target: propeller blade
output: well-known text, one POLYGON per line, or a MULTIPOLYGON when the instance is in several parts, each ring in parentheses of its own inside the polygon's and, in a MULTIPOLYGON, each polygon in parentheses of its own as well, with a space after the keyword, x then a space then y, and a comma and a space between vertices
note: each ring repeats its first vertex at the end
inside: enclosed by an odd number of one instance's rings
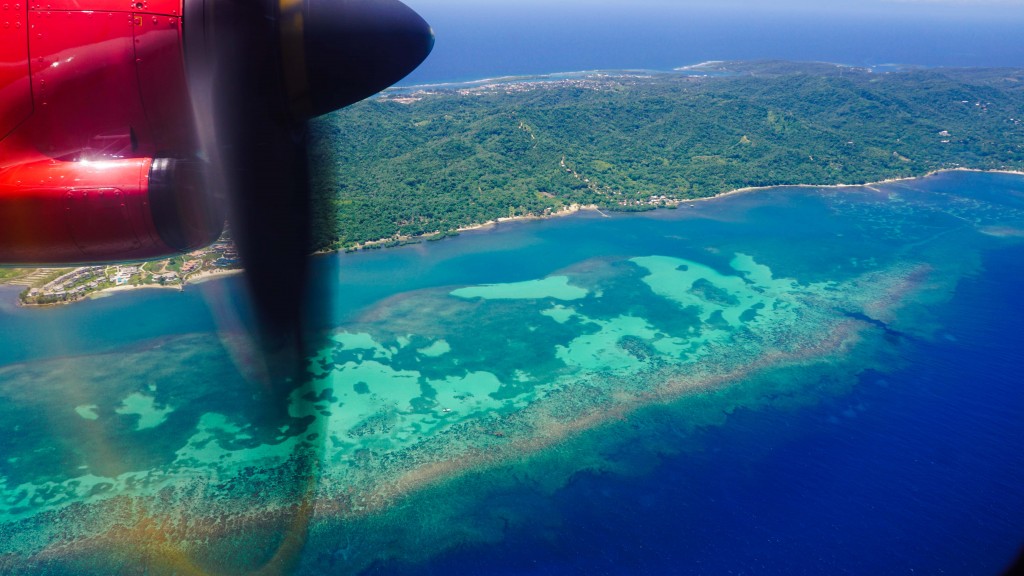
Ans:
MULTIPOLYGON (((304 41, 303 47, 308 93, 296 92, 296 108, 311 117, 338 109, 366 98, 392 85, 410 73, 427 57, 433 47, 434 37, 429 25, 416 13, 397 0, 305 0, 301 19, 304 41)), ((299 64, 297 54, 286 51, 284 56, 294 58, 286 63, 286 71, 294 71, 299 64)), ((295 23, 285 20, 284 25, 293 27, 295 23)), ((290 85, 293 77, 287 73, 290 85)))
POLYGON ((307 371, 307 360, 322 346, 326 333, 309 322, 327 303, 322 296, 333 291, 319 288, 314 302, 310 271, 312 200, 307 153, 306 121, 369 96, 406 76, 427 56, 433 44, 433 32, 420 17, 396 0, 184 0, 184 49, 193 109, 209 190, 225 191, 229 200, 228 223, 246 272, 249 297, 256 322, 255 338, 267 368, 261 383, 262 413, 251 415, 250 434, 277 438, 284 431, 302 441, 295 451, 288 481, 274 488, 282 503, 293 502, 296 514, 283 517, 269 535, 285 534, 274 556, 260 573, 287 573, 295 563, 308 529, 320 455, 326 437, 323 418, 318 418, 313 383, 307 371))
POLYGON ((186 51, 193 77, 193 97, 203 144, 213 169, 212 185, 227 188, 230 199, 229 222, 242 259, 262 337, 270 349, 289 348, 301 341, 308 313, 308 255, 313 248, 310 244, 311 200, 307 162, 305 121, 367 97, 400 80, 424 60, 433 46, 433 33, 425 21, 398 0, 186 0, 186 51))

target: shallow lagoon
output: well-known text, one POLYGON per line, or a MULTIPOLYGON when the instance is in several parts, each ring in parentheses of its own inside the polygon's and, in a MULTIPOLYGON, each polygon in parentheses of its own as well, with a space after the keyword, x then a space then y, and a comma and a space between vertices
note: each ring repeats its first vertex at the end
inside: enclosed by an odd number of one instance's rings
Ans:
POLYGON ((783 188, 733 196, 640 216, 584 214, 552 221, 517 223, 416 247, 319 259, 317 273, 339 278, 325 346, 309 363, 310 383, 269 409, 258 365, 227 302, 237 297, 237 279, 218 280, 177 293, 128 294, 53 311, 0 309, 0 337, 6 345, 0 376, 4 446, 0 469, 0 567, 20 573, 340 573, 711 573, 742 569, 782 573, 835 571, 996 573, 1024 540, 1020 411, 1024 396, 1013 383, 1024 345, 998 303, 1024 288, 1019 262, 1024 228, 1024 178, 998 174, 946 173, 923 180, 845 189, 783 188))

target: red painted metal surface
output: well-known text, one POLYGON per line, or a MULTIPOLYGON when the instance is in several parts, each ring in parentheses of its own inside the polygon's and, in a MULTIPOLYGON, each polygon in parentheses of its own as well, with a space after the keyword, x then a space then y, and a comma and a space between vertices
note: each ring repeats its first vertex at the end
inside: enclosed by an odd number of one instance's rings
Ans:
POLYGON ((77 263, 151 258, 175 252, 160 240, 150 209, 148 178, 153 157, 187 157, 196 149, 182 53, 182 0, 52 0, 25 4, 14 1, 0 7, 0 263, 77 263))
POLYGON ((52 160, 21 165, 0 171, 0 188, 4 195, 0 217, 0 243, 11 260, 22 262, 77 262, 146 259, 170 252, 156 234, 149 208, 147 180, 151 162, 148 158, 118 160, 66 162, 52 160))
POLYGON ((142 104, 146 117, 146 133, 139 133, 139 141, 151 145, 153 149, 144 151, 149 155, 164 153, 169 150, 180 151, 185 150, 192 151, 198 148, 194 133, 182 51, 182 19, 176 16, 145 14, 136 14, 133 23, 136 71, 142 104))
POLYGON ((0 6, 0 140, 5 137, 32 114, 32 106, 31 91, 28 73, 28 39, 27 10, 23 4, 7 3, 0 6))
POLYGON ((73 11, 84 12, 88 11, 105 12, 120 12, 173 15, 181 15, 182 4, 181 0, 41 0, 28 2, 29 9, 37 11, 73 11))
POLYGON ((50 157, 71 160, 93 160, 131 157, 139 151, 133 146, 132 130, 137 132, 146 122, 136 80, 132 17, 129 13, 68 12, 30 12, 30 61, 35 112, 26 127, 31 134, 33 147, 50 157))

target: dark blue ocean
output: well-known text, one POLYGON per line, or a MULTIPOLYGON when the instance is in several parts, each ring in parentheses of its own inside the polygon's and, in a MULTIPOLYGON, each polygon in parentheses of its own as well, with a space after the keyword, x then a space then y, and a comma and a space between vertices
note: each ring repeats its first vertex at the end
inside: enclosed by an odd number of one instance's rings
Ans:
POLYGON ((727 426, 703 431, 701 452, 663 458, 651 475, 627 479, 609 474, 581 473, 549 502, 561 524, 556 535, 531 529, 511 533, 502 544, 461 548, 425 566, 389 565, 373 573, 433 576, 456 574, 521 575, 817 575, 824 574, 879 575, 915 574, 994 575, 1004 571, 1024 538, 1024 389, 1021 377, 1024 335, 1019 328, 1024 269, 1019 248, 987 254, 983 274, 960 283, 952 305, 936 312, 949 331, 940 341, 902 346, 909 365, 896 373, 863 373, 854 392, 802 411, 741 411, 732 415, 727 426))
POLYGON ((422 14, 436 31, 436 46, 428 60, 401 83, 406 85, 471 80, 500 76, 602 69, 645 69, 664 70, 710 60, 746 60, 777 59, 831 62, 862 66, 897 64, 927 66, 1024 66, 1024 45, 1019 36, 1024 24, 1024 7, 1014 2, 968 3, 898 2, 824 3, 788 9, 783 2, 744 7, 740 2, 704 3, 660 1, 626 2, 457 2, 442 0, 410 0, 408 4, 422 14))

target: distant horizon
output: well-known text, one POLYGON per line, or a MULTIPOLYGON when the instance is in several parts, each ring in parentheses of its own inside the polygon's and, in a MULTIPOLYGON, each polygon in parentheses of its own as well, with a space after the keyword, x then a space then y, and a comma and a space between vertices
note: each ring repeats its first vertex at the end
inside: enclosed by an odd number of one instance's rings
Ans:
POLYGON ((437 39, 434 51, 424 64, 399 84, 403 86, 471 81, 492 77, 550 74, 571 71, 637 69, 666 70, 710 60, 780 60, 839 63, 855 66, 899 65, 933 67, 1024 67, 1024 43, 1019 42, 1019 30, 1024 28, 1024 4, 1017 2, 973 3, 867 2, 862 10, 835 6, 745 7, 739 11, 740 0, 716 8, 699 3, 682 6, 651 0, 627 6, 571 3, 541 8, 534 3, 471 5, 455 0, 405 0, 433 26, 437 39))
POLYGON ((682 64, 668 68, 599 68, 575 70, 559 70, 547 72, 500 74, 484 77, 448 80, 434 82, 430 81, 414 84, 410 84, 404 81, 386 90, 406 90, 414 88, 460 86, 482 84, 490 82, 525 81, 547 78, 607 73, 636 74, 648 73, 659 74, 667 74, 706 64, 740 62, 787 62, 795 64, 816 64, 863 70, 870 70, 875 73, 883 73, 891 70, 880 71, 884 68, 903 69, 937 69, 948 68, 952 69, 965 68, 1024 68, 1024 66, 960 66, 926 65, 898 62, 885 62, 862 64, 855 64, 817 60, 801 60, 778 58, 751 58, 749 59, 714 59, 682 64))

